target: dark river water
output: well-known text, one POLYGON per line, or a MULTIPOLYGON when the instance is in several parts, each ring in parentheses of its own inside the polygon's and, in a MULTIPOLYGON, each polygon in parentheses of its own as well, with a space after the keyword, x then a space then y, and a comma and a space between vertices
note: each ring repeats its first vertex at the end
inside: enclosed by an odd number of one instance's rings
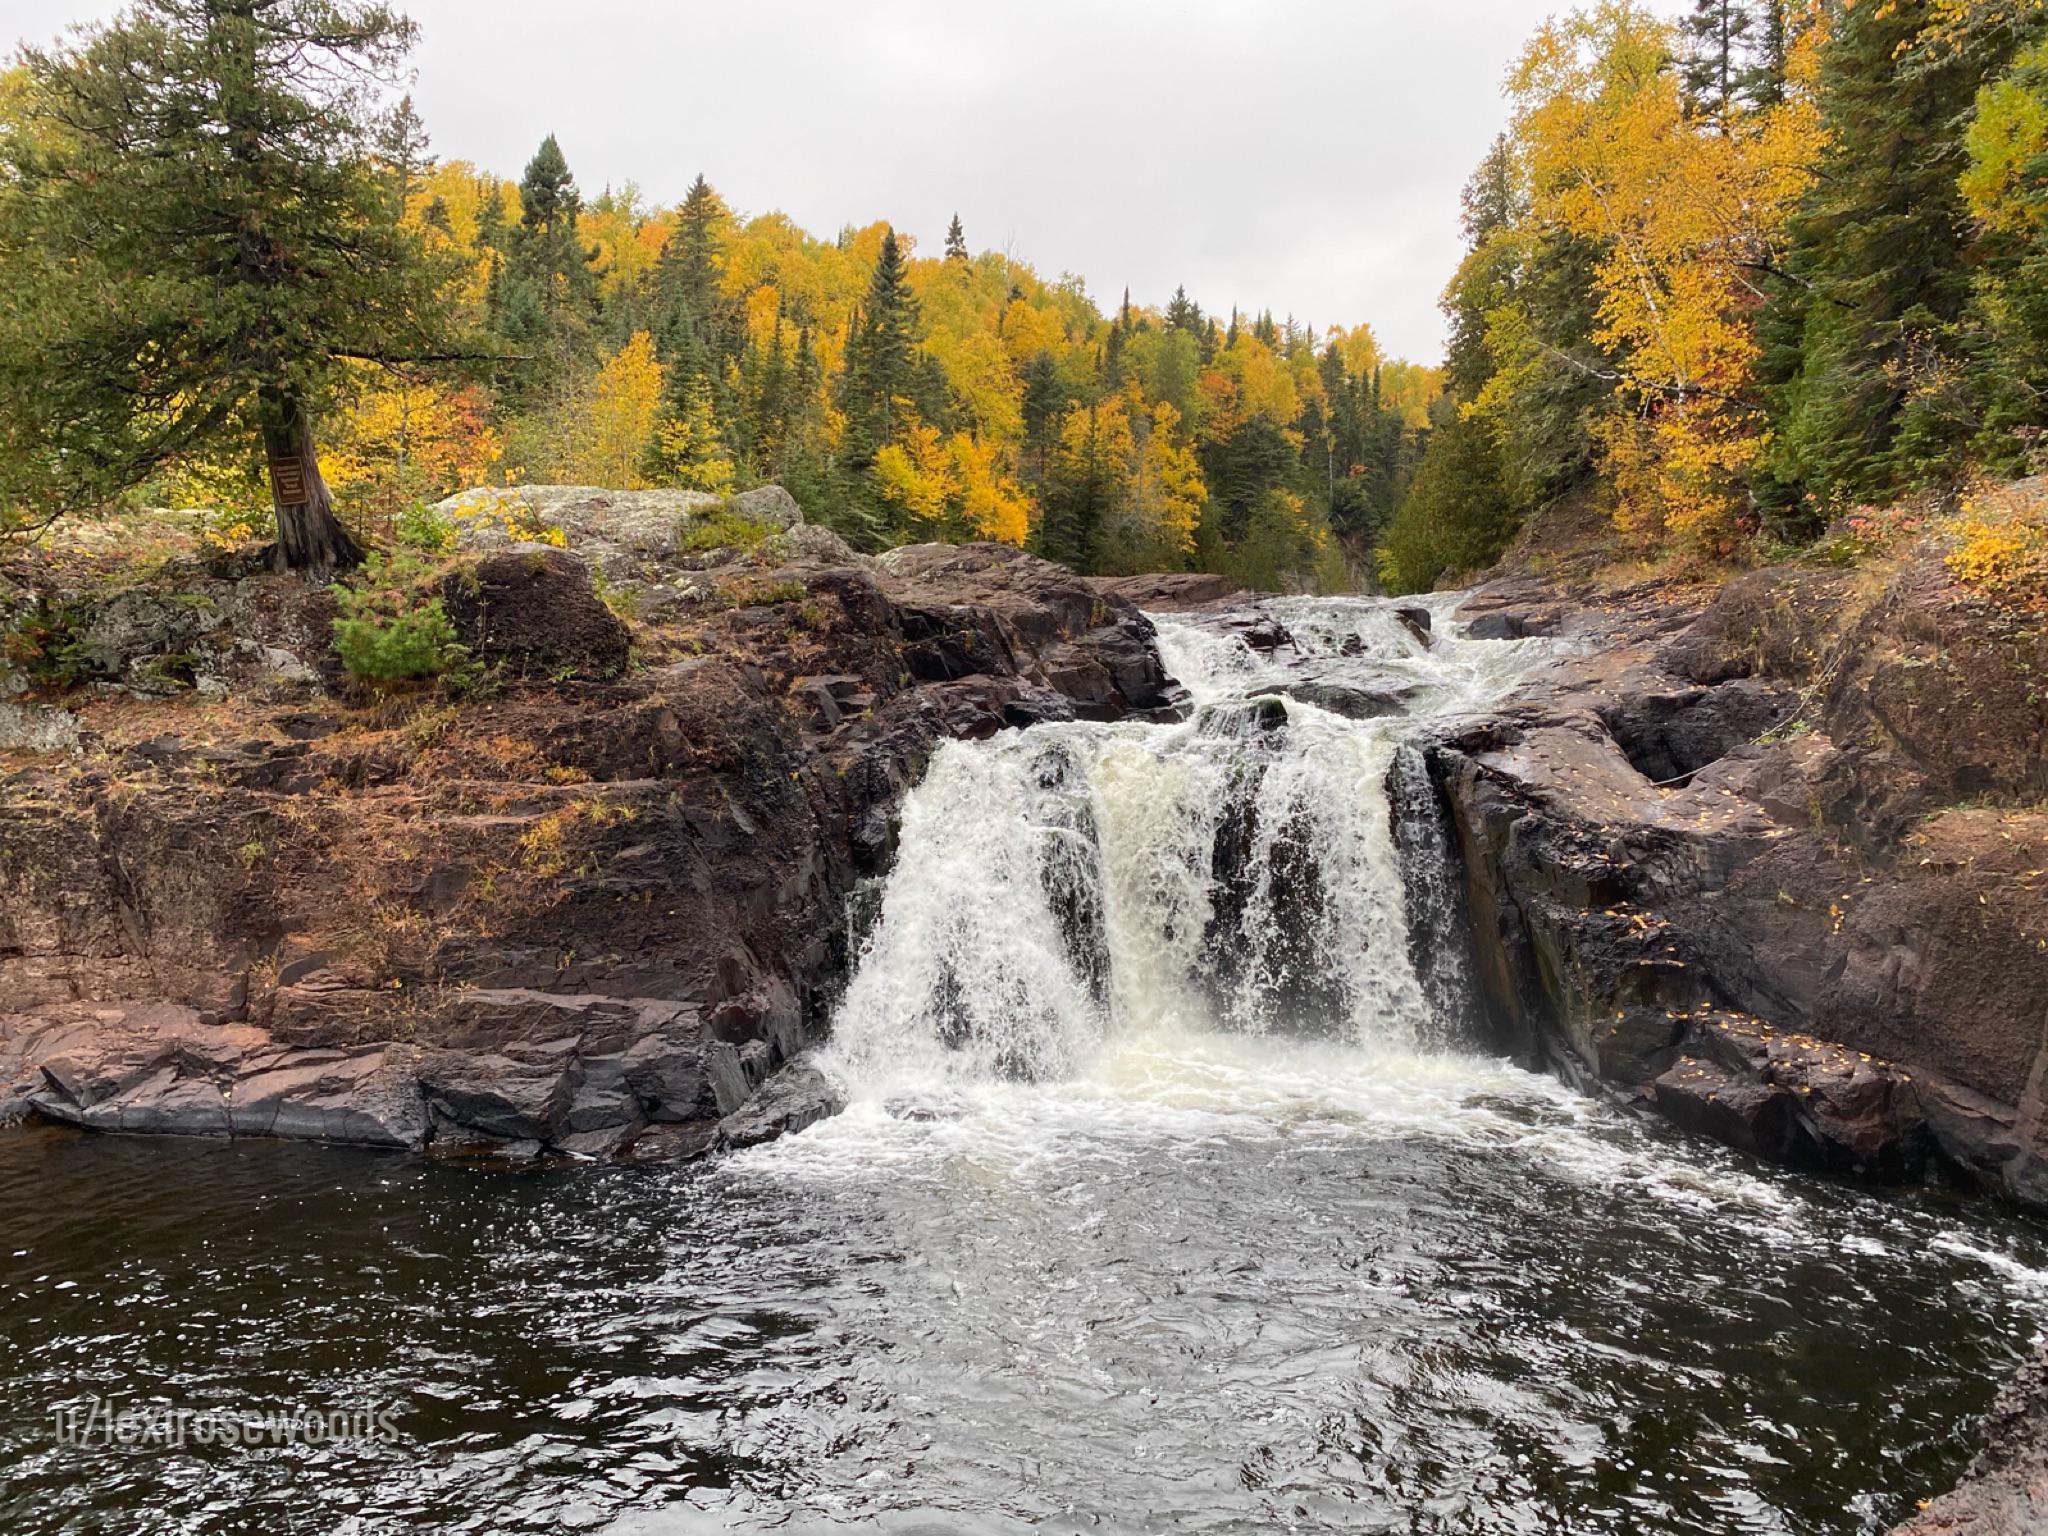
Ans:
POLYGON ((991 1089, 937 1122, 872 1111, 724 1167, 657 1175, 579 1166, 502 1172, 303 1145, 102 1140, 48 1130, 0 1135, 1 1529, 11 1532, 797 1531, 1876 1531, 1952 1479, 1968 1459, 1972 1420, 2048 1314, 2048 1239, 2016 1218, 1930 1193, 1886 1195, 1789 1178, 1665 1138, 1515 1071, 1467 1059, 1385 1062, 1393 1081, 1341 1083, 1329 1052, 1295 1047, 1245 1095, 1232 1048, 1199 1059, 1129 1050, 1081 1090, 991 1089), (54 1410, 93 1393, 128 1407, 389 1411, 397 1436, 252 1447, 59 1444, 54 1410))
POLYGON ((1395 790, 1428 718, 1484 707, 1546 658, 1548 642, 1476 643, 1453 633, 1445 597, 1426 638, 1380 603, 1301 600, 1270 605, 1294 640, 1270 656, 1200 623, 1161 621, 1161 651, 1198 706, 1184 724, 1060 725, 942 748, 904 808, 900 853, 822 1059, 849 1089, 850 1109, 799 1136, 712 1167, 657 1173, 558 1163, 516 1170, 267 1142, 154 1142, 0 1130, 0 1532, 220 1533, 874 1531, 921 1532, 1877 1533, 1957 1477, 1996 1387, 2048 1321, 2048 1234, 2040 1224, 1938 1191, 1876 1192, 1775 1173, 1459 1047, 1471 1003, 1462 917, 1433 798, 1395 790))

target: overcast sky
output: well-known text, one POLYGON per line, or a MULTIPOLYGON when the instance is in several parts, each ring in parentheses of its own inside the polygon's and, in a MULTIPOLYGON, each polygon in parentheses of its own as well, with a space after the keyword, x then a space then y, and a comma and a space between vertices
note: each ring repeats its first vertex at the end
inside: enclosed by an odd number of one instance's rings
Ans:
MULTIPOLYGON (((1128 285, 1138 303, 1161 305, 1179 282, 1210 311, 1271 309, 1319 325, 1369 321, 1390 351, 1434 361, 1443 341, 1436 299, 1458 256, 1457 191, 1504 118, 1499 85, 1520 44, 1551 7, 1533 0, 725 0, 399 0, 423 27, 415 95, 439 155, 468 159, 515 177, 543 135, 554 131, 587 194, 631 179, 655 202, 675 201, 701 169, 735 209, 782 210, 818 236, 884 217, 934 252, 955 209, 974 248, 1001 247, 1048 277, 1076 272, 1106 310, 1128 285)), ((8 0, 0 27, 39 41, 115 7, 72 0, 8 0)))

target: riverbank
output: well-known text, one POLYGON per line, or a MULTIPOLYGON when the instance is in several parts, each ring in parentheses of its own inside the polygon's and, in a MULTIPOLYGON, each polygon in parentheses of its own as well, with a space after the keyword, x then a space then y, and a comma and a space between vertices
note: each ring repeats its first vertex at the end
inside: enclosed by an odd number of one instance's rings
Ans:
POLYGON ((1587 650, 1528 686, 1505 711, 1440 737, 1429 754, 1464 847, 1481 973, 1502 1047, 1621 1093, 1690 1129, 1784 1163, 1884 1178, 1948 1177, 2039 1209, 2048 1204, 2043 1084, 2048 1067, 2048 641, 2037 620, 1960 587, 1930 541, 1915 541, 1849 569, 1794 564, 1751 572, 1716 588, 1647 587, 1614 591, 1516 576, 1479 588, 1461 610, 1480 628, 1575 635, 1587 650))

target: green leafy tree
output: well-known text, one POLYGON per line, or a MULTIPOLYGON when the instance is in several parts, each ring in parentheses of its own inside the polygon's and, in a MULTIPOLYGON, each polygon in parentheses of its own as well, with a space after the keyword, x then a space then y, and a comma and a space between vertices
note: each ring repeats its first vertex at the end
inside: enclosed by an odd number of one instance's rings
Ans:
POLYGON ((386 6, 341 0, 143 0, 112 22, 87 26, 62 48, 24 50, 25 107, 0 140, 0 500, 45 517, 101 504, 184 457, 261 447, 268 462, 283 565, 319 571, 355 564, 361 551, 337 519, 316 458, 316 422, 347 392, 349 360, 429 361, 447 347, 439 271, 395 217, 390 183, 375 154, 390 117, 383 104, 415 29, 386 6))
POLYGON ((1379 575, 1387 591, 1397 594, 1429 590, 1448 574, 1477 571, 1497 559, 1512 539, 1519 521, 1502 485, 1498 457, 1492 438, 1480 423, 1453 415, 1432 432, 1420 466, 1387 531, 1378 553, 1379 575))

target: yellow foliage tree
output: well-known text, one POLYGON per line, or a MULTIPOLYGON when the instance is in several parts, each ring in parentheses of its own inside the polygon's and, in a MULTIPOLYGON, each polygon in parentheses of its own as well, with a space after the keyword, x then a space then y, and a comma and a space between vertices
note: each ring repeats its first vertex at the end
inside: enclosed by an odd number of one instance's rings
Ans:
POLYGON ((648 457, 655 478, 662 484, 719 495, 729 494, 735 484, 735 465, 718 432, 709 384, 701 375, 689 379, 680 402, 671 402, 655 424, 653 444, 648 457))
POLYGON ((618 489, 644 488, 648 482, 642 470, 662 393, 663 374, 647 332, 637 332, 603 364, 581 398, 571 429, 567 469, 575 481, 618 489))
POLYGON ((959 515, 977 537, 1021 545, 1030 533, 1033 504, 1006 470, 1000 445, 990 438, 959 432, 948 441, 948 454, 952 462, 959 515))
POLYGON ((916 422, 901 440, 884 445, 875 455, 874 471, 883 499, 903 509, 911 521, 938 532, 947 517, 949 507, 958 494, 954 462, 936 428, 916 422))
POLYGON ((1758 353, 1754 317, 1762 299, 1753 275, 1765 268, 1812 173, 1824 132, 1811 91, 1820 26, 1801 28, 1789 64, 1784 104, 1707 120, 1689 115, 1676 71, 1672 29, 1633 0, 1608 1, 1546 25, 1532 39, 1511 79, 1516 145, 1525 162, 1533 196, 1531 217, 1600 243, 1597 342, 1627 360, 1615 381, 1619 410, 1599 430, 1621 530, 1645 547, 1667 537, 1682 547, 1725 555, 1740 535, 1742 478, 1764 446, 1765 419, 1751 388, 1758 353))
POLYGON ((1135 473, 1133 496, 1139 518, 1159 545, 1184 555, 1193 553, 1201 514, 1208 501, 1208 489, 1194 450, 1177 439, 1180 414, 1170 403, 1160 402, 1152 408, 1149 429, 1135 473))

